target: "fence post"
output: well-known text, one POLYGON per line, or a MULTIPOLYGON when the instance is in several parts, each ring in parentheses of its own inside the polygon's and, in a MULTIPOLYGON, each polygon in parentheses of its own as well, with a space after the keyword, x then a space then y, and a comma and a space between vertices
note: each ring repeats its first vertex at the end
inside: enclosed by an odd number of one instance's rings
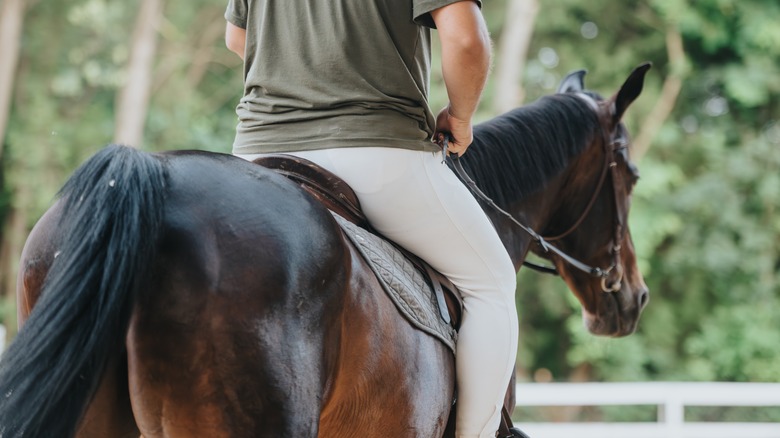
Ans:
POLYGON ((666 430, 668 438, 682 438, 682 431, 685 419, 684 416, 684 404, 680 398, 667 398, 662 405, 659 405, 658 416, 658 421, 663 423, 666 430))

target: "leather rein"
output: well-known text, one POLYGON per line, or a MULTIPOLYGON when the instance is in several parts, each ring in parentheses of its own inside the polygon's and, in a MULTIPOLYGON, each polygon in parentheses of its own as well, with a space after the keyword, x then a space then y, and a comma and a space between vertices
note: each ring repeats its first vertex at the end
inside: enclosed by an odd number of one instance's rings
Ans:
MULTIPOLYGON (((528 226, 520 222, 510 214, 501 208, 491 199, 481 191, 462 166, 459 156, 448 154, 448 144, 450 139, 446 135, 439 139, 445 160, 449 160, 456 173, 476 197, 507 218, 529 235, 544 251, 554 253, 567 263, 577 269, 590 275, 601 279, 601 284, 603 292, 615 292, 621 289, 622 275, 613 285, 608 285, 607 281, 611 273, 618 265, 621 248, 620 242, 623 235, 624 228, 621 211, 618 201, 618 180, 620 179, 615 158, 615 152, 626 147, 627 143, 624 139, 620 138, 609 141, 602 127, 602 136, 604 148, 604 163, 600 177, 593 194, 579 218, 565 232, 549 237, 543 237, 528 226), (611 248, 612 264, 606 268, 590 266, 571 256, 550 243, 560 240, 575 231, 582 223, 593 207, 598 196, 606 181, 608 173, 611 173, 616 216, 615 228, 611 248)), ((534 270, 554 275, 560 275, 556 268, 538 265, 524 260, 523 264, 534 270)))

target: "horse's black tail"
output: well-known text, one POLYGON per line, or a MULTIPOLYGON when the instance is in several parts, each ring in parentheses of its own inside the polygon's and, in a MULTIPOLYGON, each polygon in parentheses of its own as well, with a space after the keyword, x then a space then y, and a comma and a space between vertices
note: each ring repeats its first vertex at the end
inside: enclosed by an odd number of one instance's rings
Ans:
POLYGON ((7 438, 69 437, 73 435, 88 402, 94 394, 108 359, 120 352, 123 346, 136 292, 148 279, 161 226, 165 176, 162 163, 149 154, 120 146, 109 146, 90 159, 76 171, 60 192, 64 206, 59 230, 62 243, 46 279, 41 297, 27 321, 0 360, 0 437, 7 438))

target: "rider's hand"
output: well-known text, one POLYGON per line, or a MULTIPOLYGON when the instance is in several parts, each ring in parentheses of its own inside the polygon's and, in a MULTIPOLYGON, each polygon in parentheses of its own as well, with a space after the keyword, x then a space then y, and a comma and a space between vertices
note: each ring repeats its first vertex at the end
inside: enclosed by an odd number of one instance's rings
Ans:
POLYGON ((462 156, 473 140, 472 125, 470 120, 462 120, 456 117, 452 114, 450 105, 441 110, 437 117, 434 139, 438 141, 441 135, 450 135, 450 139, 448 152, 462 156))

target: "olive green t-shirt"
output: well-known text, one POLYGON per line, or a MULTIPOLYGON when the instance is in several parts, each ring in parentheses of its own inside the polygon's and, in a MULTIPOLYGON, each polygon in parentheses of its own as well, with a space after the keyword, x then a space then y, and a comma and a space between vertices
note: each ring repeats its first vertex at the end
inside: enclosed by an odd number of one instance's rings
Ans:
POLYGON ((436 123, 428 103, 430 60, 430 29, 433 25, 429 12, 460 0, 230 0, 224 17, 231 23, 247 31, 244 71, 244 95, 237 108, 239 122, 232 152, 243 154, 298 151, 339 147, 376 146, 436 151, 436 147, 430 140, 436 123))

